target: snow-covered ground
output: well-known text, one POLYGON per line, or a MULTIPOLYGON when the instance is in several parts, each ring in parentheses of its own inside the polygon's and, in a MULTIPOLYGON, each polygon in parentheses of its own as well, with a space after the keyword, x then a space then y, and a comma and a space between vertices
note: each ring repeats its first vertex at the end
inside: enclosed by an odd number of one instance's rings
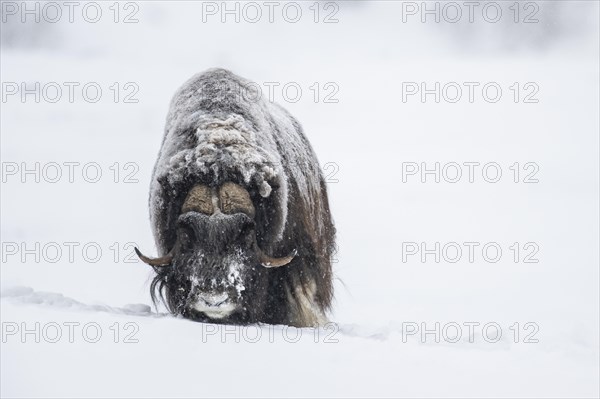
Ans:
MULTIPOLYGON (((112 2, 103 4, 99 23, 86 22, 77 8, 71 24, 65 14, 58 23, 22 24, 5 13, 0 66, 2 84, 1 123, 2 190, 1 195, 1 397, 227 397, 376 396, 599 397, 599 101, 598 2, 536 2, 538 23, 513 23, 512 2, 502 2, 503 20, 493 25, 475 14, 475 23, 422 22, 401 2, 301 3, 302 16, 297 23, 287 23, 278 7, 270 24, 266 6, 259 2, 263 15, 260 22, 220 20, 221 3, 167 2, 119 3, 119 21, 131 13, 138 23, 115 23, 112 2), (133 243, 150 254, 154 249, 147 210, 148 188, 170 99, 179 85, 195 73, 218 65, 259 83, 265 96, 274 85, 273 97, 301 121, 328 178, 331 206, 338 231, 336 298, 331 324, 320 330, 272 326, 228 327, 189 322, 149 306, 150 270, 132 256, 133 243), (438 104, 430 93, 423 104, 418 94, 403 100, 403 93, 423 83, 448 87, 438 104), (433 175, 407 174, 413 166, 432 168, 439 161, 442 181, 435 183, 433 175), (439 264, 434 255, 409 254, 423 242, 431 250, 440 242, 439 264), (503 96, 495 103, 484 100, 481 88, 490 81, 489 97, 500 86, 503 96), (21 83, 32 89, 40 81, 40 102, 31 93, 21 98, 21 83), (486 163, 488 181, 499 167, 503 175, 497 183, 487 182, 481 172, 486 163), (457 85, 463 89, 461 101, 450 103, 457 85), (468 100, 468 82, 475 82, 473 103, 468 100), (471 184, 466 163, 477 162, 471 184), (459 163, 463 178, 452 184, 456 168, 459 163), (57 86, 62 88, 62 97, 53 103, 57 86), (293 102, 296 87, 302 89, 302 97, 293 102), (322 23, 331 13, 338 23, 322 23), (94 104, 95 86, 103 91, 94 104), (463 257, 452 263, 460 246, 463 257), (497 247, 503 254, 493 263, 497 247), (469 262, 469 244, 475 249, 469 262)), ((519 20, 535 11, 521 3, 519 20)))

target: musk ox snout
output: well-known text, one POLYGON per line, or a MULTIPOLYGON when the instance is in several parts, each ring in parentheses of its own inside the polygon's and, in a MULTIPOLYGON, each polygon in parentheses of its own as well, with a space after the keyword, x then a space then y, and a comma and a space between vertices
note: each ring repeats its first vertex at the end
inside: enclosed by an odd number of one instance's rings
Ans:
POLYGON ((174 289, 168 290, 175 293, 181 294, 181 302, 177 306, 183 315, 196 320, 206 320, 215 319, 241 323, 256 319, 248 310, 249 304, 261 303, 266 292, 267 281, 266 269, 260 266, 256 255, 251 248, 232 244, 223 252, 210 252, 199 246, 184 250, 175 258, 173 265, 174 280, 183 282, 174 289))

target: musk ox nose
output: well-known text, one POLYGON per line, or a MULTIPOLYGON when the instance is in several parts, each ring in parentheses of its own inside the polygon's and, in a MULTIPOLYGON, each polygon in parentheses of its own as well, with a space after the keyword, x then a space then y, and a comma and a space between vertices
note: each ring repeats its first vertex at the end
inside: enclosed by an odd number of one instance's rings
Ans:
POLYGON ((203 302, 208 306, 219 306, 224 304, 229 300, 229 295, 225 293, 218 294, 212 293, 199 293, 196 300, 203 302))
POLYGON ((202 313, 212 319, 222 319, 232 314, 239 307, 231 301, 229 295, 225 293, 197 293, 195 302, 191 304, 192 309, 202 313))

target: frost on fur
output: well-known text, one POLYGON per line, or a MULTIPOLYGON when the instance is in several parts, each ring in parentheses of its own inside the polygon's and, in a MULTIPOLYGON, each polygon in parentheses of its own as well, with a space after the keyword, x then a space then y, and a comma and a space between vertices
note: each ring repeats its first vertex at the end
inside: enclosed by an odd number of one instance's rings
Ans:
MULTIPOLYGON (((231 216, 218 219, 200 215, 194 223, 201 225, 220 241, 212 244, 239 248, 245 256, 233 262, 219 249, 219 253, 196 246, 195 253, 207 255, 202 260, 189 254, 179 256, 179 273, 186 269, 187 276, 200 276, 200 280, 193 282, 168 270, 160 270, 153 285, 168 291, 170 283, 173 291, 200 290, 210 286, 202 279, 215 279, 206 268, 210 266, 219 277, 216 281, 221 290, 229 290, 243 300, 255 302, 243 305, 244 309, 251 309, 255 320, 299 325, 310 324, 323 319, 332 299, 331 268, 330 258, 333 251, 335 231, 329 211, 326 187, 317 159, 298 122, 284 108, 260 98, 246 96, 250 82, 222 69, 212 69, 192 77, 174 95, 167 118, 163 143, 154 169, 150 192, 150 215, 159 255, 164 257, 180 244, 182 207, 187 194, 199 184, 205 192, 218 190, 227 182, 242 186, 257 212, 248 220, 231 216), (263 252, 282 259, 293 259, 290 265, 278 270, 265 271, 260 262, 263 252), (243 242, 222 243, 229 239, 214 229, 216 223, 223 223, 233 235, 244 232, 243 242), (229 270, 235 262, 234 270, 224 277, 220 265, 229 270), (240 229, 252 228, 251 234, 240 229), (246 243, 255 240, 252 248, 246 243), (261 248, 255 254, 253 248, 261 248)), ((200 292, 194 296, 202 299, 195 308, 206 310, 206 302, 222 296, 200 292)), ((220 201, 213 193, 212 201, 220 201)))

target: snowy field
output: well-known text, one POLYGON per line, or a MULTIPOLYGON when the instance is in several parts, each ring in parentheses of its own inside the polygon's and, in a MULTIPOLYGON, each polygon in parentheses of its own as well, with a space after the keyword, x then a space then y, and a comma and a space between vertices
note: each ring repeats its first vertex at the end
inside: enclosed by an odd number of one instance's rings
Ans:
POLYGON ((62 19, 52 24, 56 11, 39 2, 40 23, 30 14, 22 24, 21 3, 2 2, 1 205, 1 397, 599 397, 599 6, 593 1, 498 3, 503 14, 492 24, 494 10, 479 2, 470 23, 466 6, 460 21, 451 23, 455 11, 438 4, 440 23, 421 11, 421 2, 321 2, 277 3, 271 23, 265 3, 238 3, 239 15, 223 13, 222 2, 159 2, 99 3, 103 15, 93 24, 95 8, 80 3, 69 23, 68 8, 61 1, 62 19), (330 324, 319 330, 270 326, 228 327, 186 321, 151 306, 149 287, 153 272, 133 255, 133 244, 150 254, 156 254, 148 216, 148 189, 171 95, 190 76, 211 67, 224 67, 257 83, 265 94, 288 109, 302 124, 327 177, 330 203, 338 234, 334 308, 330 324))

